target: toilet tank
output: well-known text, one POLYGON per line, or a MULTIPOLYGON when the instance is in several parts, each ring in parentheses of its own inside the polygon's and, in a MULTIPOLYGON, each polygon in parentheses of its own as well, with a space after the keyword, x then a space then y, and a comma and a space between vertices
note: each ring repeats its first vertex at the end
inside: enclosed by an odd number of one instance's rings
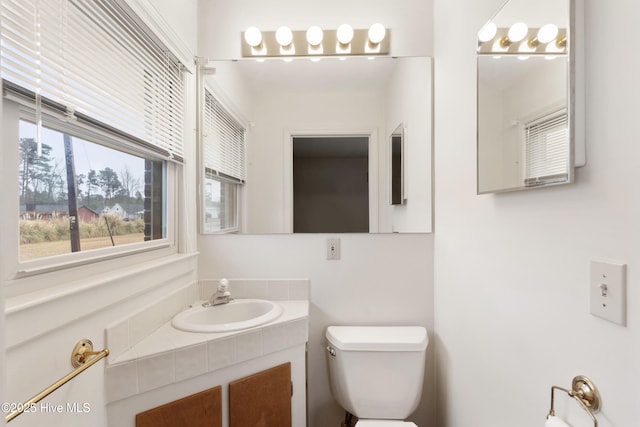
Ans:
POLYGON ((360 418, 385 419, 401 420, 406 418, 417 408, 422 392, 425 363, 425 357, 428 340, 426 329, 418 326, 329 326, 326 332, 329 375, 332 393, 337 402, 346 410, 360 418))

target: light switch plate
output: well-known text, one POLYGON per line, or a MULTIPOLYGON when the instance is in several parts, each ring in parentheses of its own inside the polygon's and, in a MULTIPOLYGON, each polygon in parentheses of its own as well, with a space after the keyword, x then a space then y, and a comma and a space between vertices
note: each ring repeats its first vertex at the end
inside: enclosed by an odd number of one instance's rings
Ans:
POLYGON ((590 300, 591 314, 613 322, 626 327, 626 264, 610 261, 592 260, 590 272, 590 300))

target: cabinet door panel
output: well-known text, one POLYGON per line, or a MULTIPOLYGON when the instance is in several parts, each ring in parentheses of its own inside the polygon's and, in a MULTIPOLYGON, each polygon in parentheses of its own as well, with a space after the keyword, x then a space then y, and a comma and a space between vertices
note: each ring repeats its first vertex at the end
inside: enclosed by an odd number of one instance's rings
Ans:
POLYGON ((206 390, 169 403, 136 415, 136 427, 222 427, 222 390, 220 385, 211 389, 206 390))
POLYGON ((291 363, 286 363, 230 383, 229 390, 230 427, 291 427, 291 399, 292 393, 291 386, 291 363))

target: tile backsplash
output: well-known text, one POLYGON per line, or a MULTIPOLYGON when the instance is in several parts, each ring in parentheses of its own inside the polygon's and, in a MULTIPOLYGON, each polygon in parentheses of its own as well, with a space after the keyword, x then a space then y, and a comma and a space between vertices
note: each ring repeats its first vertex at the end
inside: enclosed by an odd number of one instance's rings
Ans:
MULTIPOLYGON (((307 279, 229 279, 229 290, 233 298, 252 298, 272 300, 308 300, 310 293, 310 281, 307 279)), ((207 300, 216 290, 220 279, 209 279, 205 280, 200 280, 200 299, 207 300)))

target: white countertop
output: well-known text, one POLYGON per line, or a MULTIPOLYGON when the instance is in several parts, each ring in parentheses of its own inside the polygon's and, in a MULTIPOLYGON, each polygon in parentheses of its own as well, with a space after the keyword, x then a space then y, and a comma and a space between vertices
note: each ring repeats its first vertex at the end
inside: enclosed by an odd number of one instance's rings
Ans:
MULTIPOLYGON (((276 327, 302 319, 308 318, 309 310, 309 300, 289 300, 287 301, 274 301, 283 308, 283 312, 279 317, 272 321, 255 327, 242 330, 217 333, 186 332, 177 329, 172 326, 170 321, 166 323, 115 359, 110 361, 110 365, 114 365, 132 361, 152 356, 169 351, 173 351, 192 346, 221 339, 276 327)), ((193 304, 195 306, 205 301, 201 301, 193 304)))

